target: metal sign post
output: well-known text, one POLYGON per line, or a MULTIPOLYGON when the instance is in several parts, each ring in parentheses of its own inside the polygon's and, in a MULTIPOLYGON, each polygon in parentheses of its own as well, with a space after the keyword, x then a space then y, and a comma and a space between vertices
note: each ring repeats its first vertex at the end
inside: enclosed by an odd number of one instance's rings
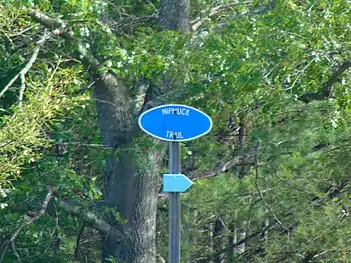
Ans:
POLYGON ((193 140, 208 133, 212 127, 212 120, 208 115, 197 109, 189 106, 176 104, 169 104, 156 107, 143 112, 139 118, 139 125, 142 130, 148 134, 154 137, 165 141, 169 141, 169 174, 163 174, 163 192, 169 192, 168 207, 168 225, 169 235, 168 258, 168 263, 180 263, 180 193, 185 191, 192 185, 192 181, 183 174, 180 173, 181 168, 180 147, 180 142, 193 140))
MULTIPOLYGON (((168 263, 180 263, 180 192, 170 192, 168 202, 168 228, 169 236, 168 241, 169 239, 168 248, 168 263)), ((176 142, 169 142, 169 174, 180 174, 181 167, 180 150, 180 143, 176 142)))

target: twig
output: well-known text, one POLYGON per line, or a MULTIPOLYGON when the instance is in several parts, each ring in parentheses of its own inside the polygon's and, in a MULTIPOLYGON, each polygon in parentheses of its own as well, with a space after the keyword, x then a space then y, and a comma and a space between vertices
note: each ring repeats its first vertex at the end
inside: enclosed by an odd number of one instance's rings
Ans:
POLYGON ((114 150, 114 148, 104 145, 100 144, 89 144, 77 142, 63 142, 61 143, 54 143, 57 145, 77 145, 79 148, 79 146, 95 148, 100 148, 110 150, 114 150))
POLYGON ((150 4, 153 8, 155 12, 158 12, 158 10, 154 4, 149 0, 147 0, 148 4, 150 4))
POLYGON ((2 91, 0 93, 0 99, 5 93, 13 84, 20 76, 21 78, 22 84, 20 90, 20 105, 22 104, 23 94, 25 87, 25 80, 24 78, 27 73, 33 65, 37 58, 40 50, 44 43, 48 40, 51 35, 47 34, 47 30, 45 29, 43 36, 41 37, 39 41, 37 41, 36 46, 30 59, 22 70, 12 78, 2 91))
POLYGON ((0 258, 0 262, 2 262, 5 255, 8 249, 9 244, 7 243, 9 242, 5 242, 2 247, 3 249, 3 251, 0 258))
POLYGON ((33 25, 31 26, 30 26, 26 28, 19 32, 15 33, 9 35, 9 37, 14 37, 22 35, 28 31, 31 31, 29 30, 34 29, 38 27, 38 25, 33 25))
POLYGON ((285 90, 292 90, 295 85, 300 78, 301 76, 304 72, 315 60, 315 58, 311 60, 298 74, 291 86, 285 90))

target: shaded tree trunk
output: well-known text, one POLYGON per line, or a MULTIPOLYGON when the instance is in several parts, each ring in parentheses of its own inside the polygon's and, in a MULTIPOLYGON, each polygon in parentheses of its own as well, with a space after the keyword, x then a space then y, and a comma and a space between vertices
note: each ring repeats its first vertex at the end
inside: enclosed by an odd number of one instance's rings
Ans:
POLYGON ((109 221, 124 233, 126 237, 122 241, 113 233, 107 236, 103 250, 103 257, 105 258, 111 255, 116 259, 124 260, 126 262, 155 262, 155 244, 156 222, 157 188, 157 179, 160 165, 161 153, 155 150, 150 151, 137 157, 128 150, 123 150, 117 153, 118 158, 110 157, 107 163, 107 167, 105 177, 106 181, 105 202, 107 207, 115 208, 126 223, 118 222, 115 218, 111 217, 109 221), (149 165, 145 168, 145 163, 149 165))
POLYGON ((108 220, 111 225, 115 227, 107 236, 103 245, 103 260, 112 257, 123 262, 148 263, 155 262, 155 242, 157 191, 157 183, 158 175, 164 153, 154 148, 149 149, 141 146, 136 137, 139 133, 137 122, 137 116, 134 116, 128 100, 125 96, 124 83, 112 74, 106 74, 96 81, 94 90, 102 140, 105 145, 116 149, 109 157, 106 163, 106 169, 104 177, 105 188, 104 199, 106 207, 113 209, 114 213, 109 216, 108 220), (116 218, 117 213, 126 222, 122 224, 116 218), (118 236, 119 231, 123 233, 123 237, 118 236))

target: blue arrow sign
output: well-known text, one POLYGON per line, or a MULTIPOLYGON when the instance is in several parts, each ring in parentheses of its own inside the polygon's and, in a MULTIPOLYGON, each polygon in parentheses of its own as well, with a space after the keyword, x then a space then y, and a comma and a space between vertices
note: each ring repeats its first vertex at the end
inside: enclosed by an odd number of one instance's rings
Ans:
POLYGON ((183 174, 164 174, 163 177, 163 192, 185 192, 193 183, 190 179, 183 174))
POLYGON ((187 141, 195 139, 208 133, 212 127, 212 120, 207 114, 195 108, 189 106, 176 104, 169 104, 167 105, 162 105, 143 112, 139 118, 139 125, 142 130, 152 136, 165 141, 187 141))

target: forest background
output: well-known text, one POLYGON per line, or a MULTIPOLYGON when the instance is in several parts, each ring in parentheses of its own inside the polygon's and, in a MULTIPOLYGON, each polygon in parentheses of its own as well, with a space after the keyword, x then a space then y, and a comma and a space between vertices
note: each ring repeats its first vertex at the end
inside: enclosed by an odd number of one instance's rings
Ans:
POLYGON ((142 111, 166 103, 182 103, 201 109, 212 117, 214 126, 210 134, 191 142, 182 143, 182 169, 195 183, 187 193, 182 195, 182 262, 329 262, 351 262, 351 234, 349 208, 351 204, 350 144, 351 102, 350 86, 351 70, 351 1, 273 0, 232 1, 216 0, 0 0, 0 262, 117 262, 140 263, 167 262, 167 196, 161 192, 161 174, 167 171, 167 144, 153 139, 141 132, 136 121, 142 111))

